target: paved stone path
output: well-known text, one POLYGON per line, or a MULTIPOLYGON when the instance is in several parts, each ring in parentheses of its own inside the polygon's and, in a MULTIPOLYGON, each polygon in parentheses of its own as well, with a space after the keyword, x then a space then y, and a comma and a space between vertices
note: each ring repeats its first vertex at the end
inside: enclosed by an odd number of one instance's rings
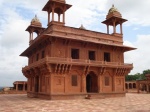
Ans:
POLYGON ((26 95, 10 95, 6 94, 4 95, 0 95, 0 112, 150 112, 150 94, 132 94, 128 93, 127 95, 126 93, 126 97, 111 98, 101 99, 89 99, 91 100, 86 99, 70 100, 44 100, 33 98, 27 98, 26 95))

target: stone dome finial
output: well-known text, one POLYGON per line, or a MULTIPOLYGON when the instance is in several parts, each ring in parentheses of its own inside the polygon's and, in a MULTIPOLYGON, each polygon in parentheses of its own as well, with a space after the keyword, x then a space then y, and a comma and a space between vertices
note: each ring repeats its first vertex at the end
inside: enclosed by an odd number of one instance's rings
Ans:
POLYGON ((40 22, 40 21, 37 16, 36 14, 35 16, 32 20, 31 22, 40 22))
POLYGON ((79 29, 83 29, 86 30, 86 29, 81 23, 81 27, 80 25, 79 29))
POLYGON ((36 14, 35 16, 31 21, 31 25, 38 26, 42 26, 41 22, 40 21, 37 16, 36 14))
POLYGON ((111 8, 110 8, 108 13, 115 12, 119 12, 117 8, 114 7, 114 3, 111 8))

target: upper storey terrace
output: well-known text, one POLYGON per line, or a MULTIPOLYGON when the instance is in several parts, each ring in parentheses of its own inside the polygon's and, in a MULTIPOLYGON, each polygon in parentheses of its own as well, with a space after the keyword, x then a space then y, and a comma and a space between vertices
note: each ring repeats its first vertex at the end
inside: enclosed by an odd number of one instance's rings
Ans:
POLYGON ((126 51, 136 49, 131 47, 123 45, 123 35, 122 24, 128 20, 124 19, 123 19, 121 14, 113 5, 108 12, 106 19, 102 23, 106 25, 107 27, 107 33, 103 33, 89 30, 85 29, 84 27, 76 28, 65 26, 65 12, 72 6, 68 4, 66 4, 65 0, 49 0, 42 10, 47 12, 48 14, 48 27, 43 29, 42 24, 36 15, 35 18, 32 19, 31 23, 26 30, 27 31, 28 31, 30 35, 29 40, 29 44, 30 46, 20 55, 25 56, 26 56, 27 52, 31 50, 32 48, 37 46, 42 42, 48 39, 49 40, 53 40, 50 38, 62 38, 66 40, 76 40, 80 41, 93 43, 103 45, 114 46, 123 48, 124 53, 126 51), (116 32, 116 27, 119 26, 120 26, 120 33, 116 32), (34 40, 33 35, 34 32, 37 33, 37 36, 34 40), (113 27, 113 31, 110 35, 110 26, 113 27), (56 20, 54 14, 57 14, 58 16, 58 20, 56 20))

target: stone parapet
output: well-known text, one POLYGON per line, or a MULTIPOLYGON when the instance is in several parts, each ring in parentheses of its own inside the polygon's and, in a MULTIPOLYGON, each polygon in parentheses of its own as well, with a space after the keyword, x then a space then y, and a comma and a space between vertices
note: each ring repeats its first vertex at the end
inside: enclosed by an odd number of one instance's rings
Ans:
POLYGON ((112 67, 116 68, 120 67, 129 68, 133 68, 133 64, 124 63, 114 62, 99 61, 95 61, 80 59, 63 58, 54 57, 47 57, 43 59, 40 59, 40 60, 29 65, 24 67, 23 70, 26 70, 31 68, 36 67, 43 64, 47 63, 54 64, 64 64, 79 65, 85 65, 94 66, 101 67, 99 66, 108 67, 112 67))

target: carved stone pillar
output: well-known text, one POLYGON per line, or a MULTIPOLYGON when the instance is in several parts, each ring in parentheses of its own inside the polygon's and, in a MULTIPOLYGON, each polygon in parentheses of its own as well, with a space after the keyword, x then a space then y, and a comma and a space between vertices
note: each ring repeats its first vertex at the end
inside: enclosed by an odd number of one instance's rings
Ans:
POLYGON ((149 85, 147 83, 146 88, 148 94, 149 92, 149 85))
POLYGON ((33 87, 32 91, 35 92, 36 86, 35 88, 36 82, 36 77, 34 75, 33 80, 33 84, 32 89, 33 87))
POLYGON ((32 39, 31 32, 29 32, 29 43, 32 39))
POLYGON ((120 23, 120 33, 123 34, 122 27, 122 23, 120 23))
POLYGON ((116 28, 115 21, 113 21, 113 33, 116 33, 116 28))
POLYGON ((52 7, 52 21, 54 21, 54 7, 52 7))
POLYGON ((112 76, 112 90, 114 93, 115 89, 115 76, 112 76))
POLYGON ((58 22, 60 22, 60 14, 58 14, 58 22))
POLYGON ((113 88, 114 86, 113 91, 114 93, 116 90, 116 76, 115 74, 113 79, 115 80, 113 80, 114 84, 113 82, 114 85, 113 88))
POLYGON ((25 91, 25 81, 23 84, 23 91, 25 91))
POLYGON ((125 93, 126 89, 125 78, 124 76, 123 83, 123 90, 125 93))
POLYGON ((50 21, 50 12, 48 10, 48 25, 50 21))
POLYGON ((86 75, 84 74, 82 74, 82 77, 81 88, 82 93, 86 93, 86 75))
POLYGON ((41 79, 40 81, 41 77, 39 76, 38 75, 39 79, 38 82, 39 80, 38 92, 40 92, 41 88, 41 79))
POLYGON ((136 83, 137 87, 137 93, 139 93, 139 90, 140 86, 139 82, 136 83))
POLYGON ((63 23, 65 23, 65 11, 63 11, 63 23))
POLYGON ((102 92, 100 90, 101 87, 100 84, 100 75, 98 75, 98 93, 102 92))
POLYGON ((50 74, 50 91, 52 95, 53 92, 53 74, 50 74))
POLYGON ((109 25, 107 25, 107 34, 109 34, 109 25))
POLYGON ((100 91, 102 94, 103 90, 103 82, 102 84, 103 76, 101 75, 99 75, 100 79, 100 83, 99 81, 100 85, 100 91))
POLYGON ((18 91, 18 83, 17 81, 16 87, 16 91, 18 91))

